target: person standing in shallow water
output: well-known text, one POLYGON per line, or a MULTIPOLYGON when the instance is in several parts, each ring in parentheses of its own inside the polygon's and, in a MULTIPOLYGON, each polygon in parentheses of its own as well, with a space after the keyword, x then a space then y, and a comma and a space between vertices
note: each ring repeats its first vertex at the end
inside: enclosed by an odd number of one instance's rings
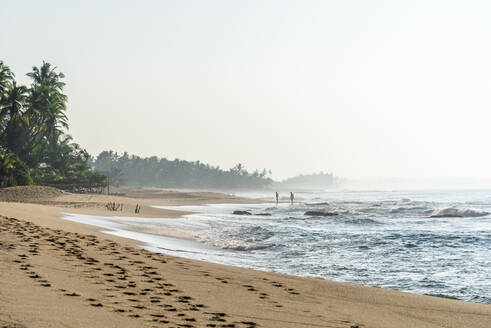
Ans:
POLYGON ((277 205, 279 200, 279 196, 278 192, 275 192, 276 199, 276 203, 277 205))
POLYGON ((293 192, 290 192, 290 197, 291 203, 292 205, 294 200, 294 196, 293 192))

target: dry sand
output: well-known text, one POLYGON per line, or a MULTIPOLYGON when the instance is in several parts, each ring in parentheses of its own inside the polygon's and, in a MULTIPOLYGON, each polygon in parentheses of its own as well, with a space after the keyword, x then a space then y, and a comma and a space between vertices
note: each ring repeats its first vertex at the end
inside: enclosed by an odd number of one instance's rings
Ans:
POLYGON ((141 217, 177 217, 181 212, 153 209, 149 205, 167 205, 239 202, 247 201, 218 193, 167 191, 152 189, 125 190, 126 196, 75 195, 31 187, 14 190, 0 190, 0 327, 238 327, 469 327, 491 327, 491 306, 335 282, 262 272, 151 253, 137 248, 134 241, 98 233, 96 228, 59 219, 62 212, 108 215, 133 215, 137 203, 142 206, 141 217), (108 202, 123 203, 123 212, 108 212, 103 205, 108 202))

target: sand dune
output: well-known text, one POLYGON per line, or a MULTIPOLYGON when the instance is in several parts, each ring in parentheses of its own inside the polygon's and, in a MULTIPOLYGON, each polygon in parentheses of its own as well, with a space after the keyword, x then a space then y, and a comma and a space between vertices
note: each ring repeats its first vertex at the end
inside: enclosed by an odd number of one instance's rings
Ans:
POLYGON ((137 247, 133 241, 102 234, 92 227, 58 219, 61 213, 66 210, 105 215, 111 213, 98 205, 108 201, 123 202, 130 208, 136 202, 142 204, 148 215, 175 217, 180 212, 151 209, 147 206, 155 203, 171 205, 186 203, 244 201, 214 193, 196 193, 194 198, 173 191, 160 198, 145 198, 63 194, 43 199, 44 203, 30 204, 19 202, 0 202, 0 327, 281 327, 488 327, 491 320, 491 306, 341 283, 262 272, 151 253, 137 247))

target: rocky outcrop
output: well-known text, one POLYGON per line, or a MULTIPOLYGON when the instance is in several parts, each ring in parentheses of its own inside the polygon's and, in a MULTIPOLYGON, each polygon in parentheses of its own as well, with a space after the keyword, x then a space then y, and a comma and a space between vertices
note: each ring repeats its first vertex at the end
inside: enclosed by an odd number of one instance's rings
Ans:
POLYGON ((311 216, 336 216, 339 214, 336 212, 332 212, 314 211, 308 211, 304 213, 304 215, 311 216))
POLYGON ((252 215, 252 213, 247 211, 237 210, 232 213, 235 215, 252 215))
POLYGON ((248 215, 265 216, 271 216, 271 214, 269 213, 252 213, 248 211, 238 210, 236 210, 232 213, 235 215, 248 215))

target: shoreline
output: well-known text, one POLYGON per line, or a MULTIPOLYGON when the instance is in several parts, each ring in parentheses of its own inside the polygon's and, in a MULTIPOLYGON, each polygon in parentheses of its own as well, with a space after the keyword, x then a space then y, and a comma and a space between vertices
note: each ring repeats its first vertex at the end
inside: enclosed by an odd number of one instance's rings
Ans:
MULTIPOLYGON (((418 295, 430 296, 479 304, 489 304, 476 301, 461 299, 442 293, 420 293, 409 290, 400 289, 381 286, 376 283, 364 284, 342 280, 336 280, 318 275, 309 275, 279 270, 247 264, 243 261, 226 261, 222 255, 216 257, 209 254, 210 253, 230 254, 232 258, 238 251, 239 255, 243 249, 231 248, 222 248, 218 246, 211 246, 204 243, 190 233, 176 226, 160 226, 158 233, 151 230, 146 231, 144 230, 132 229, 131 224, 136 220, 141 219, 147 222, 151 222, 154 218, 121 217, 122 220, 131 219, 130 224, 127 222, 119 223, 127 228, 112 228, 107 226, 83 222, 82 215, 70 213, 65 213, 73 218, 62 217, 62 219, 89 225, 98 228, 99 232, 122 238, 127 238, 133 240, 137 246, 143 249, 158 253, 217 264, 249 269, 264 272, 283 274, 311 279, 319 279, 327 281, 338 282, 402 292, 418 295), (155 245, 155 238, 161 239, 159 245, 164 241, 169 246, 161 247, 155 245), (195 254, 208 254, 205 257, 193 256, 195 254), (81 219, 74 219, 77 217, 81 219)), ((183 213, 182 215, 172 219, 188 219, 192 221, 194 215, 201 216, 205 216, 208 214, 218 214, 212 209, 224 209, 225 205, 234 205, 227 210, 234 209, 252 211, 274 203, 253 203, 249 204, 245 203, 238 204, 232 203, 226 203, 224 204, 216 203, 214 204, 190 205, 168 206, 154 206, 161 209, 176 211, 183 213), (210 212, 206 211, 209 205, 210 212), (260 205, 260 207, 253 206, 260 205)), ((99 220, 99 217, 95 216, 93 217, 99 220)), ((166 221, 169 219, 163 218, 161 219, 166 221)), ((194 233, 198 230, 190 230, 194 233)))
MULTIPOLYGON (((62 327, 69 324, 74 327, 113 327, 155 326, 170 327, 186 325, 190 327, 222 327, 226 324, 236 327, 439 327, 486 327, 491 318, 491 306, 487 305, 317 279, 259 271, 154 253, 133 247, 138 244, 131 240, 98 232, 97 228, 61 219, 58 214, 75 209, 42 204, 12 203, 0 203, 0 215, 12 217, 17 221, 2 220, 0 255, 5 266, 0 270, 0 280, 9 282, 0 286, 0 321, 27 327, 62 327), (65 247, 71 243, 98 262, 80 260, 65 247), (68 284, 81 296, 66 296, 59 290, 68 284), (57 239, 64 238, 63 246, 46 240, 43 233, 57 239), (113 273, 105 263, 124 268, 124 274, 113 273), (27 278, 24 271, 35 272, 40 278, 27 278), (47 280, 51 287, 42 287, 40 280, 47 280), (20 234, 24 234, 26 241, 18 238, 20 234), (87 238, 95 240, 85 244, 87 238), (145 265, 155 269, 144 269, 145 265), (19 255, 27 255, 23 260, 19 255), (125 288, 118 289, 117 284, 125 288), (125 291, 136 295, 127 295, 125 291), (120 280, 111 277, 125 278, 120 280)), ((86 215, 109 214, 96 209, 81 209, 86 215)), ((178 213, 169 211, 170 217, 178 213)))

